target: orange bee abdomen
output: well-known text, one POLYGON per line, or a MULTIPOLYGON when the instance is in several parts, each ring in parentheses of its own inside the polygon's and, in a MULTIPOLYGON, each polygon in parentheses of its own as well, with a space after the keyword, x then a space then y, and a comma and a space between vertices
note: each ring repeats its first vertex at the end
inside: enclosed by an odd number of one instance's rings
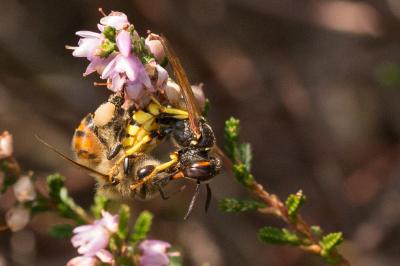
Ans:
POLYGON ((100 159, 101 148, 101 144, 93 129, 94 128, 91 115, 88 115, 83 119, 78 127, 75 131, 72 141, 72 147, 78 159, 94 162, 100 159))

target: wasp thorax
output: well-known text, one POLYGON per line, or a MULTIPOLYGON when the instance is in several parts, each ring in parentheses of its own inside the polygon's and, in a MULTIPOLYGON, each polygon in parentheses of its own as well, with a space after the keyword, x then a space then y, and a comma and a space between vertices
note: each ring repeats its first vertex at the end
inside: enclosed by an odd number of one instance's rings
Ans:
POLYGON ((94 116, 93 120, 95 125, 100 127, 105 125, 111 121, 114 115, 115 111, 115 105, 109 102, 106 102, 98 107, 94 114, 94 116))

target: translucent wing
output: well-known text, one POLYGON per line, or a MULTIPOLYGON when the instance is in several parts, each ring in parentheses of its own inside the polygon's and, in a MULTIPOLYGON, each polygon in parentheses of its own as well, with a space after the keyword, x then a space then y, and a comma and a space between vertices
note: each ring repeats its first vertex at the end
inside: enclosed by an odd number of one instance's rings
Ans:
POLYGON ((176 54, 170 45, 168 41, 164 36, 160 36, 159 39, 163 45, 166 53, 167 58, 173 70, 176 81, 180 87, 189 115, 190 126, 194 134, 199 138, 201 135, 198 124, 199 122, 200 112, 189 81, 180 61, 176 54))

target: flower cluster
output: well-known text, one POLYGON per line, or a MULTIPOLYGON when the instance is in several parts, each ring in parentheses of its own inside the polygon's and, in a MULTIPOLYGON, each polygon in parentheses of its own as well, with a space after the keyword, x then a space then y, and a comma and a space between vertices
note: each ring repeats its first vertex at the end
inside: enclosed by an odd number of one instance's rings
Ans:
POLYGON ((106 211, 102 211, 102 218, 98 220, 95 220, 93 224, 78 226, 73 231, 74 235, 71 239, 72 245, 76 248, 78 248, 78 253, 82 255, 70 260, 67 264, 67 266, 87 265, 96 265, 99 261, 114 265, 114 259, 111 253, 107 248, 111 235, 117 231, 118 227, 118 215, 112 215, 106 211))
POLYGON ((27 175, 20 175, 19 172, 18 167, 12 158, 13 152, 13 138, 11 134, 5 131, 0 135, 0 162, 11 170, 7 171, 3 169, 0 170, 1 186, 2 191, 4 191, 8 179, 14 179, 15 181, 12 186, 17 203, 7 211, 5 217, 7 228, 14 232, 21 230, 27 225, 30 219, 30 210, 24 207, 24 203, 33 201, 36 197, 36 193, 31 176, 27 175))
POLYGON ((77 47, 66 46, 73 51, 73 56, 78 57, 86 57, 90 62, 86 70, 83 75, 85 76, 95 72, 99 74, 101 79, 107 80, 107 83, 96 83, 102 85, 106 85, 111 91, 116 92, 124 90, 127 99, 136 102, 142 103, 147 96, 152 93, 163 90, 168 80, 168 73, 160 64, 164 62, 165 56, 164 49, 160 41, 158 41, 155 34, 151 34, 145 39, 141 38, 135 30, 125 14, 120 12, 112 12, 107 16, 102 17, 98 26, 100 32, 84 31, 75 32, 80 38, 77 47))

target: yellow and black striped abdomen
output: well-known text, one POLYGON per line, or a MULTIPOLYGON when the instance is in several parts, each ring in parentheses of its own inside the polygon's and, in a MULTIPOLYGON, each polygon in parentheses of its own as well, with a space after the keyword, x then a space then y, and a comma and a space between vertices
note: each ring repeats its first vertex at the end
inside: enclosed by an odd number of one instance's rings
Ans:
POLYGON ((101 142, 97 137, 94 131, 94 127, 91 113, 83 119, 78 127, 75 131, 72 141, 72 148, 75 153, 76 157, 81 160, 85 160, 89 163, 94 163, 100 161, 101 157, 103 151, 101 142))

